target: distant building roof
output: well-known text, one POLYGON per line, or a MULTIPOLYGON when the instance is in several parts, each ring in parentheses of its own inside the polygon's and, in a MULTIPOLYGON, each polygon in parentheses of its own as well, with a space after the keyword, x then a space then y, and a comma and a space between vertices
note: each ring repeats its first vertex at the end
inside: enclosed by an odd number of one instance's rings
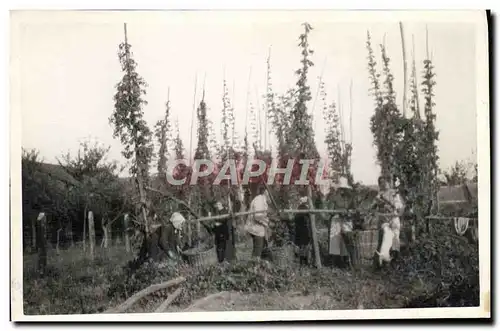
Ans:
MULTIPOLYGON (((441 186, 438 193, 439 203, 447 203, 466 202, 468 201, 465 189, 462 185, 458 185, 454 186, 441 186)), ((467 186, 471 195, 472 200, 478 200, 478 190, 477 183, 466 183, 467 186)), ((378 190, 378 185, 367 185, 367 187, 371 189, 378 190)))
MULTIPOLYGON (((455 186, 442 186, 439 191, 438 196, 440 204, 443 203, 448 203, 467 202, 468 200, 467 191, 463 185, 457 185, 455 186)), ((478 188, 477 183, 468 183, 466 185, 473 201, 478 199, 478 188)))

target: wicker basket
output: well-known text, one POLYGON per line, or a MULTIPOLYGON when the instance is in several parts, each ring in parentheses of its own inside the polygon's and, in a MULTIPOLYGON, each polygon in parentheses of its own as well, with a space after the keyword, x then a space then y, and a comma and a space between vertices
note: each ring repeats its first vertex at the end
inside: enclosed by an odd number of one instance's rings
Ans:
POLYGON ((377 248, 379 241, 379 230, 365 230, 363 231, 359 231, 343 232, 342 234, 347 250, 349 253, 352 266, 355 267, 362 265, 368 265, 373 263, 373 257, 377 248))
POLYGON ((212 265, 218 263, 216 251, 214 247, 213 247, 203 251, 191 250, 181 252, 184 258, 188 264, 197 267, 202 267, 212 265))

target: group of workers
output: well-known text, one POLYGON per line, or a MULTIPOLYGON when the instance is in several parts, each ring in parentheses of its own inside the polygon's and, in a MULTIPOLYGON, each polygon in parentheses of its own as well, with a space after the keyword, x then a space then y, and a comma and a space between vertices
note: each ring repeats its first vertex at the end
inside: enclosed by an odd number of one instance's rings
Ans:
MULTIPOLYGON (((380 226, 380 238, 376 252, 381 263, 390 261, 392 256, 397 255, 400 247, 400 231, 401 225, 400 220, 404 207, 400 196, 395 189, 390 187, 388 178, 380 177, 378 181, 379 192, 373 204, 372 208, 386 215, 380 226)), ((270 220, 268 214, 268 203, 269 197, 265 187, 261 185, 249 205, 248 212, 254 212, 248 215, 244 229, 252 239, 252 257, 257 258, 262 258, 268 246, 270 237, 270 220)), ((235 233, 231 218, 213 221, 210 226, 216 249, 218 261, 232 260, 235 255, 235 233)), ((355 227, 350 219, 334 214, 329 217, 329 253, 344 263, 350 258, 342 238, 341 232, 352 231, 355 227)), ((301 264, 309 264, 311 255, 311 231, 309 213, 297 213, 294 217, 294 243, 299 248, 297 254, 301 264)), ((356 194, 346 180, 341 178, 333 193, 343 197, 335 208, 354 209, 352 197, 356 194)), ((180 213, 176 212, 171 217, 169 224, 162 235, 171 238, 174 234, 179 238, 182 234, 183 225, 186 220, 180 213)), ((230 214, 229 208, 220 201, 214 201, 211 208, 213 215, 230 214)), ((300 199, 298 209, 309 209, 309 197, 304 195, 300 199)), ((171 244, 165 248, 172 250, 171 244)), ((180 245, 177 245, 177 250, 180 251, 180 245)))

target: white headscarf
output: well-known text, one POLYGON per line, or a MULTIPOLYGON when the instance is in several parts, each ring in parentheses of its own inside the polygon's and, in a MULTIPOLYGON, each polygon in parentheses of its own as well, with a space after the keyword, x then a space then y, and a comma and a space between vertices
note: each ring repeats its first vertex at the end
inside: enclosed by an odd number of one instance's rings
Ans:
POLYGON ((170 220, 170 221, 173 225, 175 229, 180 230, 182 230, 182 226, 183 224, 186 220, 182 214, 178 212, 174 212, 171 217, 170 220))

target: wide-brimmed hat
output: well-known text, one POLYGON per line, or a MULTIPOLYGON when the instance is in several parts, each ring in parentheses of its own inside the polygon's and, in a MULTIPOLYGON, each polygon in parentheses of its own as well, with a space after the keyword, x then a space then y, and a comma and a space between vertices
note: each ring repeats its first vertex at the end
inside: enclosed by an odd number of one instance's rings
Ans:
POLYGON ((337 189, 352 189, 352 188, 348 183, 348 181, 346 177, 340 177, 338 182, 336 186, 337 189))

